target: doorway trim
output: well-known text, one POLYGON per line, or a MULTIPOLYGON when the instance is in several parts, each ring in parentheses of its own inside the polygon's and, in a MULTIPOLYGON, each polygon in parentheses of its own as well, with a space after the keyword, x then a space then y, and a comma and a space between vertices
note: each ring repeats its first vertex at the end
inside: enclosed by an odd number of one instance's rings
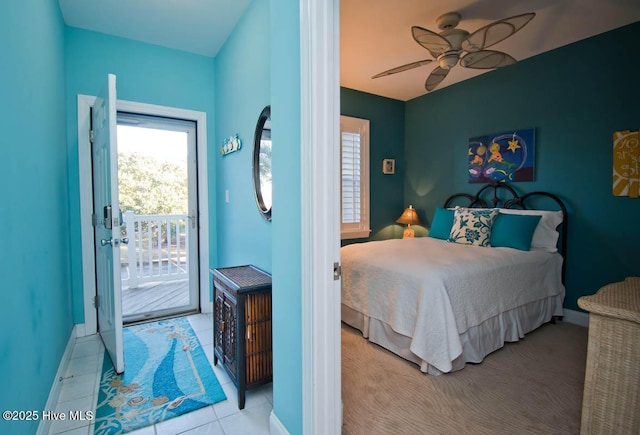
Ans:
POLYGON ((341 321, 340 317, 341 281, 338 266, 340 262, 340 196, 339 171, 340 163, 339 127, 340 113, 339 52, 340 0, 300 0, 301 125, 302 243, 302 405, 303 434, 338 434, 342 432, 341 372, 341 321))
MULTIPOLYGON (((90 127, 90 110, 97 97, 79 94, 77 98, 78 120, 78 155, 80 198, 80 218, 82 253, 84 324, 79 326, 77 336, 94 335, 97 331, 97 318, 94 303, 94 297, 96 293, 95 274, 95 255, 93 247, 92 207, 93 203, 91 161, 91 150, 89 133, 90 127)), ((207 171, 207 142, 206 113, 198 111, 120 100, 116 101, 117 110, 132 113, 183 119, 196 122, 197 150, 198 202, 199 213, 198 217, 199 233, 199 264, 200 308, 202 312, 213 312, 213 305, 209 298, 209 221, 207 171)))

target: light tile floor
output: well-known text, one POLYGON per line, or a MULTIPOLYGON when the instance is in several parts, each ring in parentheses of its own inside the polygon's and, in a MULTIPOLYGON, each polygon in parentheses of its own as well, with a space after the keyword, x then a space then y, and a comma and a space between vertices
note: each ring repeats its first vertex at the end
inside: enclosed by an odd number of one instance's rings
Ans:
MULTIPOLYGON (((237 409, 237 389, 220 365, 213 367, 213 322, 211 314, 200 314, 187 316, 202 346, 228 399, 193 412, 129 433, 133 435, 175 435, 179 434, 242 435, 252 435, 269 434, 269 418, 273 404, 272 384, 247 391, 244 410, 237 409)), ((60 393, 55 412, 80 411, 95 411, 102 364, 104 353, 104 348, 98 335, 76 339, 68 369, 60 393)), ((52 421, 49 434, 82 435, 92 435, 94 431, 93 421, 87 420, 52 421)))

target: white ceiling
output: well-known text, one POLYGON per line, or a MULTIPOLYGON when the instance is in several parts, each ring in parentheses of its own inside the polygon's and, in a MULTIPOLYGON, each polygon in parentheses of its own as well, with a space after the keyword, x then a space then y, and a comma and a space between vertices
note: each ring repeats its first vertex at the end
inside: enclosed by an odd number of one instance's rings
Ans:
POLYGON ((67 25, 122 37, 171 48, 208 56, 215 56, 252 0, 58 0, 64 20, 67 25))
MULTIPOLYGON (((535 12, 537 16, 518 33, 490 48, 508 53, 519 60, 640 20, 640 0, 362 0, 341 0, 341 86, 404 101, 425 94, 424 83, 429 73, 436 66, 435 62, 412 70, 372 80, 373 75, 397 66, 431 57, 428 51, 414 41, 411 34, 411 26, 416 25, 438 32, 436 18, 446 12, 460 12, 462 19, 458 27, 472 32, 493 21, 528 12, 535 12)), ((252 0, 58 0, 66 25, 109 34, 208 56, 216 55, 252 0)), ((456 66, 435 91, 484 72, 456 66)), ((590 62, 604 62, 604 53, 595 53, 590 62)))

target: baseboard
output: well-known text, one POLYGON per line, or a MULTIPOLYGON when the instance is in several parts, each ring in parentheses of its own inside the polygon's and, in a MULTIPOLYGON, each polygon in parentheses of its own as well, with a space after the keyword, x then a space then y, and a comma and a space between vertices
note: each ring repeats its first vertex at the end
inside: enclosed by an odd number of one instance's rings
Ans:
MULTIPOLYGON (((80 325, 75 325, 71 332, 70 336, 53 382, 44 410, 55 410, 57 405, 63 379, 67 371, 73 351, 76 337, 77 339, 78 327, 80 325)), ((48 435, 50 428, 51 420, 41 419, 36 434, 39 435, 48 435)), ((84 324, 82 328, 84 331, 84 324)))
POLYGON ((576 310, 564 309, 564 316, 563 320, 569 323, 575 324, 581 326, 588 327, 589 323, 589 314, 585 312, 577 311, 576 310))
POLYGON ((85 323, 81 323, 83 324, 76 324, 75 327, 76 331, 76 335, 75 338, 83 337, 87 336, 85 323))
POLYGON ((282 424, 273 411, 271 411, 270 416, 269 426, 271 435, 289 435, 289 433, 283 424, 282 424))

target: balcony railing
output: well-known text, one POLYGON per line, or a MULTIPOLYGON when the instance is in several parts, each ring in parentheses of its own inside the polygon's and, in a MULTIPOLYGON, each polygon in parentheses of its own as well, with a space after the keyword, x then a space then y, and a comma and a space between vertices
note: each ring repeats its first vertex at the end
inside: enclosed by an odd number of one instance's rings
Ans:
POLYGON ((178 280, 188 278, 188 263, 189 241, 188 232, 190 228, 188 215, 137 215, 128 210, 124 215, 124 232, 123 236, 129 239, 128 245, 123 245, 121 260, 123 268, 122 279, 122 287, 136 288, 140 284, 148 282, 157 282, 178 280))

